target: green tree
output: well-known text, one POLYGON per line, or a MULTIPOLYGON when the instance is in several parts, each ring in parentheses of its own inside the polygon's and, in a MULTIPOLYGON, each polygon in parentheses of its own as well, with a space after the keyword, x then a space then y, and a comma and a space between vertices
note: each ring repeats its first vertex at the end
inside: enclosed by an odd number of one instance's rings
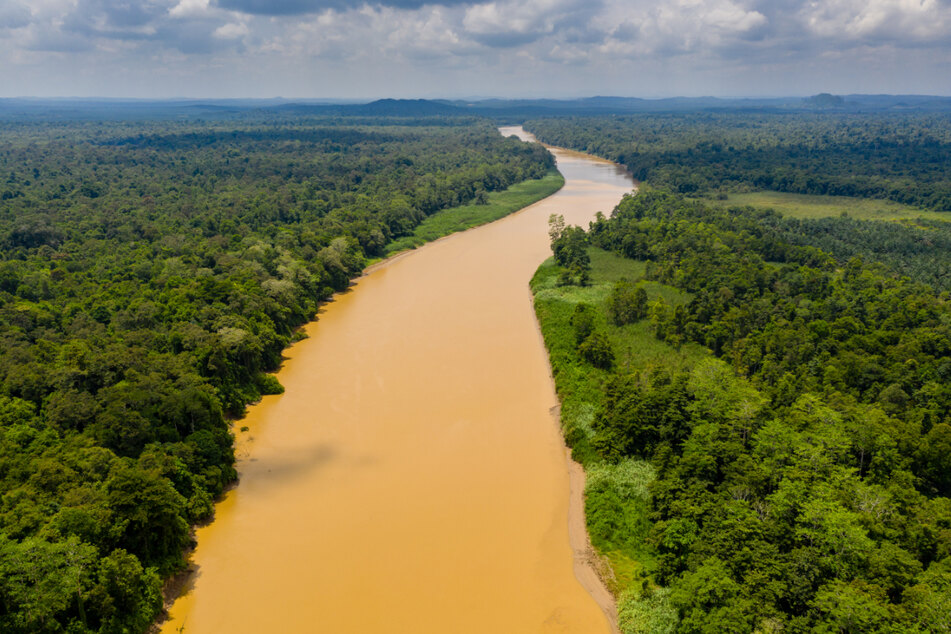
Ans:
POLYGON ((606 370, 611 368, 614 363, 614 354, 609 338, 602 332, 596 331, 579 344, 578 349, 583 359, 594 366, 606 370))
POLYGON ((589 337, 595 330, 597 326, 596 319, 597 319, 595 307, 590 304, 584 303, 580 303, 576 305, 570 319, 570 323, 574 332, 575 344, 579 345, 589 337))
POLYGON ((648 299, 646 291, 642 287, 636 286, 624 277, 616 282, 608 299, 608 314, 615 325, 625 325, 636 321, 646 316, 648 299))
POLYGON ((139 556, 147 563, 167 570, 179 561, 181 552, 188 540, 187 502, 174 488, 169 481, 154 474, 145 472, 125 462, 121 462, 105 484, 110 508, 120 520, 117 526, 117 544, 122 548, 139 556))
POLYGON ((60 542, 51 542, 32 536, 17 544, 0 534, 0 606, 0 629, 11 634, 57 632, 61 631, 60 619, 72 613, 81 623, 86 621, 84 605, 84 588, 88 588, 92 569, 96 556, 95 548, 72 537, 60 542))
POLYGON ((162 608, 161 580, 155 569, 144 569, 137 558, 121 549, 117 549, 101 560, 97 577, 97 583, 90 593, 89 601, 95 604, 98 618, 101 623, 100 632, 106 634, 146 631, 162 608))
POLYGON ((562 280, 568 284, 576 282, 580 285, 587 285, 590 277, 590 257, 587 251, 588 242, 584 230, 579 227, 566 227, 552 244, 555 262, 566 270, 562 280))
POLYGON ((879 587, 857 580, 850 583, 836 579, 818 590, 813 606, 820 614, 820 623, 813 631, 825 633, 840 633, 847 634, 886 631, 891 622, 891 611, 884 591, 879 587))

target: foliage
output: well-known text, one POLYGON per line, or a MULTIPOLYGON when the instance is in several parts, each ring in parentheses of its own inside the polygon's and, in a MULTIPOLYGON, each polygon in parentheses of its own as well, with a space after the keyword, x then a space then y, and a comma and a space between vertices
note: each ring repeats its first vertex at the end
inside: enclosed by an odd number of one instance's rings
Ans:
POLYGON ((615 464, 603 463, 593 465, 588 469, 585 490, 585 504, 588 529, 593 545, 603 552, 621 551, 634 559, 644 551, 643 545, 650 529, 647 519, 649 500, 649 488, 656 477, 653 467, 645 461, 628 459, 615 464))
POLYGON ((565 270, 560 283, 567 285, 576 283, 581 286, 587 285, 590 278, 590 258, 587 251, 587 238, 583 228, 564 225, 563 217, 553 215, 549 220, 549 233, 551 240, 551 246, 555 262, 565 270))
POLYGON ((878 113, 726 112, 614 115, 536 119, 525 123, 525 127, 546 143, 593 153, 625 165, 638 180, 686 194, 717 191, 771 190, 792 193, 886 199, 931 210, 951 211, 951 179, 946 168, 951 160, 951 118, 945 113, 878 113))
MULTIPOLYGON (((565 354, 563 339, 571 324, 559 320, 550 292, 535 278, 536 306, 565 410, 580 388, 590 406, 584 434, 568 433, 567 442, 583 447, 586 467, 596 476, 588 494, 589 531, 611 561, 613 549, 625 548, 651 579, 628 576, 622 588, 621 612, 624 631, 642 631, 658 584, 666 586, 659 614, 676 614, 661 627, 677 632, 865 632, 926 632, 947 630, 951 557, 951 505, 947 457, 951 452, 951 330, 951 310, 946 292, 895 274, 905 248, 903 241, 880 239, 876 229, 857 224, 850 243, 863 258, 820 250, 813 233, 773 214, 752 209, 719 209, 663 191, 647 188, 619 203, 611 218, 593 222, 587 237, 591 244, 639 260, 648 280, 690 293, 685 303, 648 295, 648 317, 618 328, 611 341, 614 352, 640 344, 643 323, 670 350, 702 344, 720 358, 701 358, 636 367, 619 363, 587 383, 564 380, 583 359, 565 354), (600 473, 646 460, 657 475, 639 512, 600 473)), ((614 288, 606 286, 591 309, 607 317, 614 288)), ((936 266, 947 266, 947 253, 935 252, 936 266)))
POLYGON ((704 199, 712 204, 725 207, 744 207, 749 206, 761 209, 773 209, 786 217, 805 219, 836 217, 846 215, 857 220, 913 221, 920 217, 929 220, 951 220, 947 213, 926 211, 919 208, 885 199, 869 199, 840 196, 814 195, 769 191, 758 191, 754 192, 721 192, 704 199))
POLYGON ((648 591, 628 591, 618 599, 618 623, 621 631, 627 634, 674 634, 677 630, 678 618, 676 610, 670 603, 669 590, 662 588, 652 588, 648 585, 648 591))
POLYGON ((564 179, 556 169, 551 168, 547 174, 539 179, 530 179, 514 185, 503 191, 492 192, 487 194, 482 190, 484 202, 477 202, 447 209, 426 218, 414 229, 412 234, 390 242, 384 251, 388 256, 407 249, 415 248, 425 243, 453 233, 491 222, 510 214, 554 193, 564 185, 564 179))
POLYGON ((608 301, 608 312, 612 322, 616 325, 621 326, 632 323, 646 316, 647 312, 647 294, 643 287, 636 286, 627 279, 622 279, 615 283, 608 301))

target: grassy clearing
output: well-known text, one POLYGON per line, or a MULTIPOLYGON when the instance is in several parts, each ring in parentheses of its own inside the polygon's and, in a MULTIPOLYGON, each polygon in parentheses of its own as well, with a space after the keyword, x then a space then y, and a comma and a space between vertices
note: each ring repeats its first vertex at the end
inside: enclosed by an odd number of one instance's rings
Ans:
POLYGON ((469 204, 440 211, 424 220, 415 230, 413 235, 404 237, 390 243, 386 248, 386 256, 417 247, 444 236, 494 221, 521 209, 558 191, 564 184, 564 178, 556 169, 552 169, 542 178, 516 184, 503 191, 488 193, 487 204, 479 205, 469 204))
MULTIPOLYGON (((569 320, 575 305, 582 302, 600 306, 604 325, 611 340, 619 367, 632 371, 661 367, 676 369, 691 367, 698 359, 708 356, 706 349, 696 344, 686 344, 677 349, 658 339, 652 333, 649 321, 645 319, 625 326, 615 326, 608 321, 605 305, 614 283, 623 277, 635 282, 646 290, 649 301, 663 300, 670 306, 685 304, 691 300, 690 295, 672 287, 643 279, 647 263, 628 259, 600 249, 592 248, 588 250, 591 260, 591 284, 586 287, 557 285, 560 269, 550 258, 538 269, 531 283, 536 303, 536 312, 543 311, 545 318, 539 313, 544 335, 546 320, 551 320, 552 338, 566 337, 557 347, 567 361, 575 357, 569 320)), ((607 372, 583 364, 577 369, 588 379, 583 382, 588 389, 600 389, 600 384, 593 380, 600 373, 607 377, 607 372)), ((568 392, 578 392, 582 385, 573 382, 565 386, 568 392)), ((549 355, 555 353, 549 343, 549 355)))
POLYGON ((663 367, 673 370, 690 368, 698 361, 709 356, 709 351, 692 343, 676 348, 655 338, 648 318, 622 327, 611 324, 607 314, 607 301, 615 282, 624 277, 646 289, 650 301, 662 300, 671 305, 687 303, 691 296, 669 286, 643 280, 647 263, 627 259, 593 247, 589 252, 592 267, 589 287, 557 286, 561 268, 548 259, 537 271, 531 283, 535 299, 535 309, 549 354, 558 394, 562 404, 561 419, 562 428, 573 455, 586 468, 585 508, 588 530, 595 548, 611 567, 613 574, 609 587, 619 599, 620 629, 627 634, 638 632, 672 632, 677 620, 665 589, 657 587, 650 578, 657 564, 646 540, 649 530, 649 485, 656 476, 648 461, 630 459, 614 464, 604 463, 592 447, 593 424, 603 403, 605 385, 615 373, 663 367), (583 302, 596 306, 598 326, 606 332, 616 358, 615 371, 602 370, 583 361, 578 352, 574 330, 570 321, 576 305, 583 302))
POLYGON ((616 326, 608 321, 606 303, 614 283, 623 277, 636 282, 647 291, 649 301, 662 300, 673 306, 689 302, 690 295, 672 287, 642 279, 646 266, 645 262, 631 260, 600 249, 590 248, 591 284, 585 287, 557 285, 561 270, 551 258, 541 265, 531 281, 536 313, 548 349, 557 391, 562 402, 561 419, 566 438, 576 460, 586 465, 597 459, 589 443, 592 434, 591 425, 602 398, 605 383, 613 372, 593 367, 579 358, 570 319, 577 303, 587 303, 598 307, 598 320, 611 342, 618 368, 624 371, 645 370, 656 367, 675 369, 691 367, 696 361, 709 355, 705 348, 694 344, 685 344, 678 349, 656 338, 647 319, 623 326, 616 326))
POLYGON ((720 206, 751 206, 755 208, 771 208, 786 216, 803 219, 808 219, 839 216, 845 214, 860 220, 880 220, 889 221, 922 219, 945 221, 951 221, 951 214, 923 210, 915 207, 888 200, 870 199, 836 196, 807 195, 770 191, 745 193, 730 193, 726 200, 704 200, 706 202, 720 206))

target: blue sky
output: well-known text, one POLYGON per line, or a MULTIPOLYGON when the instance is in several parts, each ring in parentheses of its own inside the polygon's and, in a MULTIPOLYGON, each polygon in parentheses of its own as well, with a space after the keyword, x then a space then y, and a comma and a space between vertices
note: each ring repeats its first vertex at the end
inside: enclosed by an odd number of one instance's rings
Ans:
POLYGON ((568 97, 598 95, 644 96, 785 96, 832 92, 951 94, 951 0, 501 0, 492 2, 396 0, 362 4, 343 0, 0 0, 0 96, 223 97, 375 98, 380 97, 568 97))

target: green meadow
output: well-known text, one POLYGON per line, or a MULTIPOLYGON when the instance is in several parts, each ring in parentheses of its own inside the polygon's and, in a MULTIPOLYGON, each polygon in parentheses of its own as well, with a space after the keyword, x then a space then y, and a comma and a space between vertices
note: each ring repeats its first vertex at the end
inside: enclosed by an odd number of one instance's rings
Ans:
POLYGON ((916 207, 889 200, 835 196, 811 195, 770 191, 758 191, 743 193, 728 193, 726 200, 706 199, 705 202, 725 207, 748 206, 756 208, 771 208, 785 216, 803 219, 808 219, 840 216, 844 214, 859 220, 881 220, 886 221, 913 220, 919 218, 944 221, 951 220, 951 214, 923 210, 916 207))

